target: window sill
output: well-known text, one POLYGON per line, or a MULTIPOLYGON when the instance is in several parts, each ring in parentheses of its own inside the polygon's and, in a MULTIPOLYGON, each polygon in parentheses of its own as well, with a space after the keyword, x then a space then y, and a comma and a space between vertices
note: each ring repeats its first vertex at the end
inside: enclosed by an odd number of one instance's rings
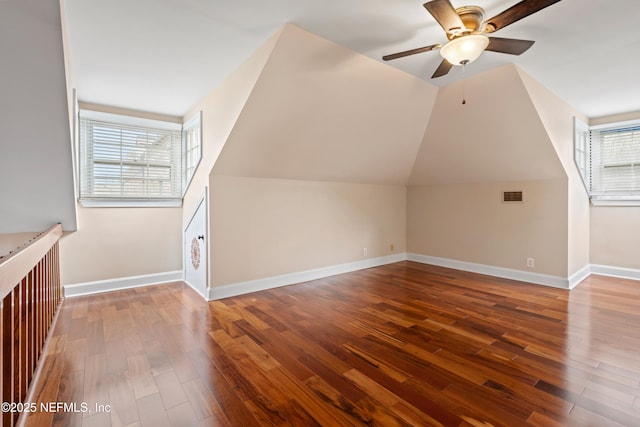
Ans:
POLYGON ((81 206, 88 208, 128 208, 147 207, 151 208, 156 207, 179 207, 183 204, 181 199, 167 200, 137 200, 115 199, 95 200, 97 199, 79 199, 81 206))
POLYGON ((640 198, 617 198, 613 197, 601 198, 597 198, 591 197, 591 204, 595 206, 627 206, 629 207, 640 206, 640 198))

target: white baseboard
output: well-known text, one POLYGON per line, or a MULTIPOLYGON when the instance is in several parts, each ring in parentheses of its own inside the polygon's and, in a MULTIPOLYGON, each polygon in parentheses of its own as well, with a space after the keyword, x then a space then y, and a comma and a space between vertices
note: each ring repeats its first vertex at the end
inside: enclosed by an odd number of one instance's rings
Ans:
POLYGON ((204 294, 198 289, 184 278, 183 281, 183 282, 196 292, 197 294, 201 296, 206 300, 207 300, 207 295, 206 293, 204 294))
POLYGON ((410 253, 402 253, 389 256, 333 266, 232 284, 209 289, 208 300, 214 300, 284 286, 305 282, 330 276, 407 260, 427 264, 508 279, 569 290, 574 288, 591 274, 596 274, 631 279, 640 280, 640 270, 598 265, 587 265, 567 277, 563 277, 474 263, 450 259, 410 253))
MULTIPOLYGON (((456 260, 411 253, 400 253, 392 255, 375 258, 265 278, 231 284, 209 289, 205 298, 213 300, 310 281, 331 276, 408 260, 433 265, 509 279, 565 289, 572 289, 591 274, 596 274, 640 281, 640 270, 627 268, 601 265, 587 265, 567 278, 456 260)), ((174 271, 67 285, 63 286, 65 298, 99 293, 184 280, 183 270, 174 271)))
POLYGON ((570 289, 570 283, 569 279, 561 277, 519 270, 474 263, 424 255, 408 253, 407 260, 470 272, 531 283, 565 289, 570 289))
POLYGON ((586 265, 568 277, 568 281, 569 289, 573 289, 575 287, 585 279, 591 275, 592 271, 592 265, 586 265))
POLYGON ((595 274, 613 277, 635 280, 640 280, 640 270, 636 269, 627 268, 611 266, 592 264, 590 271, 591 274, 595 274))
POLYGON ((211 288, 209 288, 208 297, 209 300, 215 300, 239 295, 254 292, 305 282, 335 275, 403 261, 407 259, 405 253, 401 253, 377 258, 373 258, 310 270, 298 272, 242 282, 211 288))
POLYGON ((63 285, 65 297, 72 297, 112 291, 171 282, 176 281, 182 281, 184 278, 183 270, 159 273, 111 279, 67 285, 63 285))

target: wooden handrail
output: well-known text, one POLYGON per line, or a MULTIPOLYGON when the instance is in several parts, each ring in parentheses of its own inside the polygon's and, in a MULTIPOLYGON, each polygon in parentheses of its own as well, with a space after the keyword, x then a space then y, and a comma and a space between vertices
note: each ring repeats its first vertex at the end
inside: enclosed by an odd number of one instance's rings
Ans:
POLYGON ((29 272, 59 239, 62 235, 62 228, 60 224, 56 224, 36 237, 35 239, 26 246, 0 259, 0 300, 9 294, 20 280, 29 272))

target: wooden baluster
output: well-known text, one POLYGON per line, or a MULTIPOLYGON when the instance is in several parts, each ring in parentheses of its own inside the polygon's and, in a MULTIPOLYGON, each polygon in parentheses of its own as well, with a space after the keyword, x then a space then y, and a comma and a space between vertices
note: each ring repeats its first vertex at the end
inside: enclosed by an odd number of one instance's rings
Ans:
POLYGON ((40 290, 40 294, 38 302, 40 313, 39 325, 40 331, 38 346, 38 360, 41 356, 41 349, 44 343, 44 340, 46 336, 46 312, 45 299, 46 295, 45 282, 44 278, 46 273, 46 270, 41 259, 38 264, 38 285, 40 290))
POLYGON ((54 245, 55 261, 55 275, 54 275, 56 282, 56 289, 57 293, 56 306, 57 308, 59 306, 62 299, 61 279, 60 270, 59 245, 59 241, 54 245))
POLYGON ((44 281, 45 297, 44 301, 45 313, 44 336, 43 345, 44 347, 44 341, 46 341, 47 333, 49 328, 50 322, 50 283, 48 259, 46 255, 43 259, 44 281))
POLYGON ((31 270, 28 276, 28 320, 28 343, 29 363, 28 367, 29 373, 29 381, 30 383, 35 372, 36 364, 35 339, 36 336, 35 331, 36 319, 34 307, 35 303, 35 270, 31 270))
POLYGON ((44 338, 46 341, 46 332, 48 331, 50 320, 50 308, 49 304, 50 298, 50 283, 48 258, 46 254, 42 261, 44 274, 44 279, 43 277, 44 282, 45 296, 44 302, 45 310, 45 317, 44 332, 45 330, 44 338))
POLYGON ((19 350, 20 356, 19 368, 20 388, 19 398, 22 403, 26 397, 27 388, 29 384, 28 371, 28 348, 27 344, 28 332, 27 334, 28 326, 27 318, 28 308, 28 295, 27 276, 21 280, 20 286, 19 310, 20 324, 20 334, 19 338, 20 346, 19 350))
POLYGON ((39 294, 37 303, 39 316, 38 321, 38 337, 37 348, 38 360, 40 360, 45 334, 45 312, 44 299, 45 297, 44 282, 43 278, 44 274, 42 267, 41 262, 38 265, 38 284, 39 294))
MULTIPOLYGON (((12 337, 13 353, 12 370, 10 371, 13 377, 13 383, 12 400, 10 401, 16 403, 21 402, 21 394, 20 361, 20 343, 21 329, 20 306, 20 297, 21 291, 19 283, 14 289, 13 294, 13 308, 12 312, 13 320, 13 330, 12 337)), ((18 418, 16 413, 12 418, 14 422, 18 418)))
POLYGON ((38 307, 39 316, 38 323, 38 333, 37 354, 38 360, 40 360, 42 348, 44 341, 44 330, 44 295, 43 273, 41 264, 39 262, 38 267, 38 283, 39 295, 37 303, 38 307))
MULTIPOLYGON (((2 369, 4 380, 2 390, 2 402, 13 402, 12 392, 13 388, 13 377, 12 373, 13 351, 12 347, 13 337, 13 316, 12 312, 13 290, 2 300, 2 322, 3 326, 2 333, 2 344, 3 348, 2 359, 2 369)), ((3 412, 2 416, 3 424, 7 426, 11 425, 11 412, 3 412)))
POLYGON ((55 312, 55 300, 54 296, 55 292, 54 267, 53 258, 53 252, 54 251, 50 250, 47 255, 48 268, 49 280, 49 295, 50 299, 49 304, 49 319, 47 331, 49 330, 53 321, 53 316, 55 312))

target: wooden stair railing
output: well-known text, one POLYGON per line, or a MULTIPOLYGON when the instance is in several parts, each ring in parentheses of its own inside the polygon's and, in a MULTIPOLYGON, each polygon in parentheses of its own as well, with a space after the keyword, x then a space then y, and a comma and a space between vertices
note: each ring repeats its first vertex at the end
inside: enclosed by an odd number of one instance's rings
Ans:
POLYGON ((22 412, 28 389, 35 375, 49 329, 62 298, 59 263, 59 240, 62 234, 61 224, 57 224, 34 238, 25 246, 14 252, 0 258, 0 362, 2 370, 2 376, 0 380, 0 393, 2 397, 2 412, 0 420, 0 427, 14 426, 22 412))

